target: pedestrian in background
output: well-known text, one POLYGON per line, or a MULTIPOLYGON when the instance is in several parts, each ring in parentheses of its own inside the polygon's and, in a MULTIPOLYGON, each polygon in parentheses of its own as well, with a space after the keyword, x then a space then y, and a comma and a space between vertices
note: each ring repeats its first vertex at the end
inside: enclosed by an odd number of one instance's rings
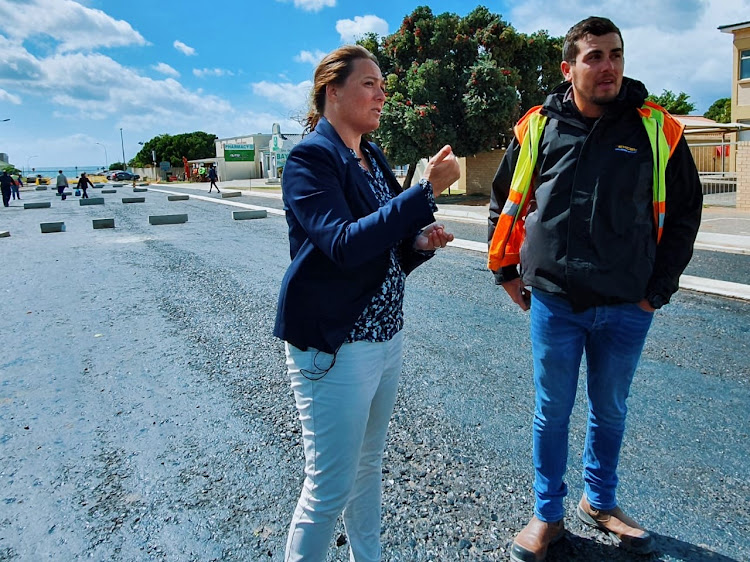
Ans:
POLYGON ((3 170, 2 174, 0 174, 0 190, 2 193, 3 206, 8 207, 11 196, 12 191, 13 179, 6 170, 3 170))
POLYGON ((210 181, 210 186, 209 193, 211 193, 212 189, 215 187, 218 193, 221 193, 216 183, 218 179, 218 176, 215 167, 211 164, 208 171, 208 177, 210 181))
POLYGON ((89 198, 87 194, 87 189, 90 185, 93 189, 93 185, 90 179, 88 178, 85 172, 80 175, 77 187, 82 191, 81 198, 89 198))
POLYGON ((23 186, 21 176, 20 174, 16 174, 15 178, 13 178, 13 182, 11 186, 12 195, 12 199, 16 200, 16 199, 20 200, 20 194, 19 189, 23 186))
POLYGON ((616 494, 618 482, 617 469, 625 426, 629 390, 655 310, 668 303, 689 260, 700 223, 702 200, 701 183, 680 123, 659 106, 645 101, 648 92, 641 82, 624 77, 624 53, 621 31, 607 18, 590 17, 572 27, 565 38, 561 70, 567 82, 548 97, 543 106, 531 109, 515 128, 515 136, 492 182, 489 265, 497 281, 523 310, 531 310, 531 336, 536 401, 533 425, 534 515, 512 544, 511 560, 518 562, 544 561, 549 546, 564 536, 565 475, 568 456, 568 425, 575 398, 581 358, 586 352, 588 417, 583 457, 584 492, 575 513, 584 523, 604 531, 624 548, 643 554, 653 550, 652 535, 620 509, 616 494))
POLYGON ((408 190, 401 188, 381 150, 362 136, 377 129, 385 100, 384 81, 375 57, 361 46, 342 46, 324 57, 315 70, 311 104, 307 119, 308 134, 290 153, 283 172, 282 185, 292 261, 282 282, 274 333, 286 342, 287 367, 301 422, 305 456, 305 479, 289 530, 285 561, 325 561, 337 519, 342 512, 352 560, 367 562, 380 560, 382 456, 402 366, 404 285, 407 274, 454 238, 439 225, 434 224, 435 198, 460 176, 459 165, 449 145, 428 161, 423 180, 408 190))
POLYGON ((58 175, 56 179, 57 192, 61 195, 62 200, 66 200, 65 190, 68 186, 68 181, 62 170, 58 170, 58 175))

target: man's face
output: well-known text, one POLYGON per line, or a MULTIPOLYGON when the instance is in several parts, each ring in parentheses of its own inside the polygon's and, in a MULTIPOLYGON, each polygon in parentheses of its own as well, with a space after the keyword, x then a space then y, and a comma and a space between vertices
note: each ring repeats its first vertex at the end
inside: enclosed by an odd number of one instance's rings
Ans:
POLYGON ((589 117, 598 117, 603 114, 605 105, 613 101, 619 93, 622 83, 624 68, 624 60, 622 43, 618 34, 614 32, 600 36, 587 35, 577 41, 579 51, 574 64, 565 61, 561 62, 561 69, 566 80, 572 82, 574 98, 576 105, 583 115, 589 117))

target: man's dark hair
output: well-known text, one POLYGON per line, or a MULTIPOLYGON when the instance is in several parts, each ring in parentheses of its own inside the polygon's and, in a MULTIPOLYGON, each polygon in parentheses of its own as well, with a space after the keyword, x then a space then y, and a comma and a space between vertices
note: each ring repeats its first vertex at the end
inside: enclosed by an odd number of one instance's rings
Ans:
POLYGON ((599 37, 611 33, 617 33, 624 48, 624 42, 619 28, 608 18, 592 16, 581 21, 570 28, 565 37, 563 49, 563 60, 574 64, 579 51, 577 41, 583 38, 588 34, 599 37))

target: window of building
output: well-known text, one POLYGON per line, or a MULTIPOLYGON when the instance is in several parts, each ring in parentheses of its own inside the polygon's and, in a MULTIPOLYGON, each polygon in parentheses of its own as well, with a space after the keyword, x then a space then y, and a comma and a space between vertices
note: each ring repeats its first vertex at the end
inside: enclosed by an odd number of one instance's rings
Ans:
POLYGON ((739 79, 750 79, 750 50, 744 50, 740 52, 740 66, 739 79))

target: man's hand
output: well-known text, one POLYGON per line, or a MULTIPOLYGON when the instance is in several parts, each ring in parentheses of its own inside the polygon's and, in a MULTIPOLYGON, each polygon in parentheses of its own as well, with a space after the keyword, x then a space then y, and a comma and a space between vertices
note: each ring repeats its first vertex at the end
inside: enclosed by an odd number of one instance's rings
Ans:
POLYGON ((650 304, 647 299, 642 299, 638 304, 643 310, 652 313, 654 313, 656 309, 650 305, 650 304))
POLYGON ((454 239, 454 235, 445 231, 444 229, 444 225, 435 223, 425 228, 416 238, 414 244, 414 249, 422 251, 430 251, 445 247, 450 242, 454 239))
POLYGON ((531 292, 524 286, 522 281, 519 277, 502 283, 502 286, 511 298, 522 310, 527 311, 530 309, 531 303, 531 292))

